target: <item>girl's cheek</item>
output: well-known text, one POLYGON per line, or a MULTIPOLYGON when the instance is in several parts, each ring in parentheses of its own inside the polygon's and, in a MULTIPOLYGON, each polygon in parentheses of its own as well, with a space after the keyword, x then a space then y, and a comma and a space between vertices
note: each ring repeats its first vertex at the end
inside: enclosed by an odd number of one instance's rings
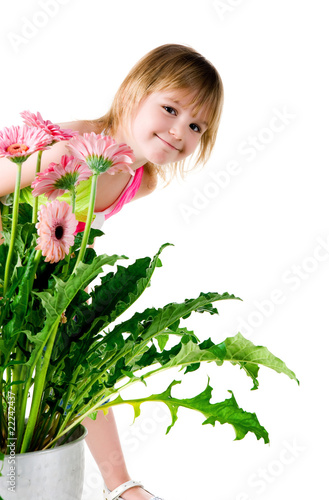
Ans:
POLYGON ((194 142, 192 148, 192 152, 194 152, 197 148, 200 142, 200 140, 198 137, 194 142))

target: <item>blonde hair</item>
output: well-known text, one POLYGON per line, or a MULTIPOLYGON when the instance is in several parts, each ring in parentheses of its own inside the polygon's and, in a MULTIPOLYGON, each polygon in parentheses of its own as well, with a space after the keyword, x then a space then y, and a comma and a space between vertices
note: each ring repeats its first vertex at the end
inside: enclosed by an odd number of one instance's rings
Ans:
POLYGON ((201 108, 206 112, 208 128, 202 135, 196 153, 198 153, 194 167, 186 169, 185 160, 167 165, 165 170, 159 166, 149 163, 146 166, 156 171, 163 179, 167 178, 166 173, 169 172, 170 179, 179 171, 182 177, 189 171, 208 160, 215 143, 223 104, 223 86, 220 76, 214 66, 200 54, 191 47, 177 44, 166 44, 156 48, 148 53, 137 62, 123 81, 116 94, 109 112, 100 118, 94 121, 105 133, 114 135, 118 128, 119 124, 126 125, 141 101, 151 93, 166 90, 180 90, 189 95, 193 90, 194 96, 190 103, 193 107, 193 113, 197 114, 201 108))

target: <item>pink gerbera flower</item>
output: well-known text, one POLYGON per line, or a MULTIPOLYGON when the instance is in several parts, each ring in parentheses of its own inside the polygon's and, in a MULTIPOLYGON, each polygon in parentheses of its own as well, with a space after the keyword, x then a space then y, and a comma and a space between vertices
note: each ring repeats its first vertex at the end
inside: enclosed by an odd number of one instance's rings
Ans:
POLYGON ((115 140, 108 136, 92 132, 91 134, 86 133, 81 136, 74 137, 67 145, 70 152, 72 154, 77 158, 85 162, 94 173, 102 173, 107 171, 109 174, 113 174, 117 172, 128 172, 134 176, 134 172, 129 166, 135 159, 132 149, 125 144, 117 144, 115 140))
POLYGON ((35 127, 27 127, 26 125, 22 127, 18 126, 6 127, 0 131, 0 157, 6 157, 12 161, 18 163, 22 163, 33 153, 37 151, 41 151, 48 149, 52 141, 52 137, 46 132, 35 127))
POLYGON ((40 113, 34 114, 29 111, 24 111, 20 113, 26 125, 39 128, 49 134, 52 138, 52 143, 58 142, 64 140, 69 140, 75 136, 79 133, 70 129, 61 129, 58 124, 53 124, 51 121, 43 119, 40 113))
POLYGON ((55 263, 62 259, 69 253, 70 249, 74 242, 74 235, 77 224, 77 220, 72 212, 71 206, 67 202, 55 200, 53 202, 42 205, 38 214, 38 222, 36 226, 39 237, 37 241, 36 249, 42 251, 42 255, 46 257, 45 262, 55 263))
POLYGON ((72 156, 63 155, 59 164, 54 163, 50 163, 47 169, 40 173, 38 173, 36 178, 31 184, 33 196, 38 196, 42 194, 45 194, 49 200, 53 200, 62 195, 67 191, 71 190, 82 181, 88 179, 92 174, 89 168, 86 164, 80 162, 72 156))

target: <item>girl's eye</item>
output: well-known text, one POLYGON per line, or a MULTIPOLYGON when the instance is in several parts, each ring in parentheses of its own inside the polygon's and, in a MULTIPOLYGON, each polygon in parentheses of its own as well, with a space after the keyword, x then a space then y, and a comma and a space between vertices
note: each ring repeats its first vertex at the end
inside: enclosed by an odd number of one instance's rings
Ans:
POLYGON ((190 125, 191 129, 196 132, 201 132, 201 130, 199 126, 193 123, 191 124, 190 125))
POLYGON ((168 113, 172 114, 176 114, 176 113, 175 109, 169 106, 164 106, 164 108, 168 113))
MULTIPOLYGON (((163 107, 168 113, 173 115, 177 115, 177 111, 173 108, 170 106, 163 106, 163 107)), ((195 132, 201 133, 201 131, 200 127, 196 124, 192 123, 191 125, 190 123, 190 128, 195 132)))

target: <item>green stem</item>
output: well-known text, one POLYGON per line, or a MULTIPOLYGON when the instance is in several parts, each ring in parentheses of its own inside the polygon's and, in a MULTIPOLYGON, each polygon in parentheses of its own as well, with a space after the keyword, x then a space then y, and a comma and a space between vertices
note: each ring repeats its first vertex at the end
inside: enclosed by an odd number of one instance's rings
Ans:
POLYGON ((31 272, 30 279, 29 293, 31 293, 36 274, 37 269, 41 258, 42 252, 41 250, 37 250, 34 257, 34 263, 33 261, 34 266, 34 270, 35 271, 31 272))
MULTIPOLYGON (((93 378, 92 383, 89 378, 87 385, 83 385, 79 387, 79 397, 76 397, 70 409, 67 411, 66 416, 63 421, 60 429, 60 433, 65 427, 70 420, 72 414, 75 414, 75 410, 77 406, 78 406, 94 383, 95 383, 100 379, 110 366, 113 366, 117 360, 121 358, 125 354, 121 352, 121 353, 113 358, 110 365, 106 365, 101 372, 97 373, 97 375, 93 378)), ((106 364, 108 360, 113 356, 112 353, 105 359, 103 359, 101 364, 106 364)), ((76 380, 78 373, 75 373, 73 378, 76 380)), ((78 372, 80 368, 78 366, 77 372, 78 372)), ((64 406, 64 411, 66 408, 64 406)))
POLYGON ((46 415, 44 415, 41 421, 41 426, 37 430, 33 444, 33 450, 40 450, 47 442, 52 440, 54 435, 56 435, 58 426, 59 425, 60 415, 57 409, 59 405, 59 401, 57 401, 56 405, 51 411, 49 410, 46 415))
POLYGON ((40 370, 36 369, 35 380, 35 385, 34 389, 33 396, 29 418, 21 448, 21 454, 27 451, 32 439, 39 411, 41 399, 44 391, 44 387, 52 350, 56 335, 59 323, 58 319, 54 325, 54 326, 45 350, 42 366, 41 365, 40 370))
POLYGON ((3 293, 5 294, 7 290, 9 281, 11 263, 14 251, 14 247, 16 235, 16 231, 18 220, 19 199, 20 193, 21 173, 22 167, 22 163, 17 163, 17 173, 15 189, 14 194, 13 211, 12 216, 12 223, 10 244, 6 262, 3 293))
MULTIPOLYGON (((35 197, 34 199, 33 210, 32 223, 35 224, 37 223, 38 205, 38 197, 35 197)), ((40 151, 38 152, 37 163, 35 173, 35 177, 40 172, 41 168, 41 163, 42 151, 40 151)))
POLYGON ((76 201, 76 189, 74 185, 73 187, 70 191, 71 195, 71 201, 72 213, 75 213, 76 201))
MULTIPOLYGON (((89 415, 100 409, 106 409, 112 406, 120 404, 132 403, 136 401, 143 402, 143 398, 133 400, 114 400, 110 402, 104 403, 102 399, 98 400, 91 408, 84 410, 79 410, 78 418, 75 418, 69 426, 65 428, 65 430, 60 429, 60 432, 52 442, 47 445, 44 449, 45 449, 74 426, 81 422, 89 415)), ((113 391, 109 394, 105 395, 107 400, 115 395, 119 395, 124 390, 141 381, 137 378, 135 379, 129 380, 121 386, 117 388, 113 387, 113 391)), ((147 378, 156 374, 173 368, 172 366, 160 366, 160 367, 147 373, 143 375, 143 379, 147 378)), ((95 395, 93 399, 96 399, 103 394, 104 391, 102 390, 95 395)), ((182 363, 182 364, 178 366, 187 366, 191 363, 182 363)), ((157 401, 155 398, 151 401, 157 401)))
POLYGON ((3 446, 6 445, 6 436, 8 435, 7 430, 7 419, 5 413, 4 408, 7 408, 7 404, 5 400, 5 393, 3 387, 3 371, 1 368, 0 375, 0 442, 2 443, 0 446, 0 452, 4 453, 8 450, 3 450, 3 446))
MULTIPOLYGON (((67 275, 69 270, 69 265, 71 257, 73 247, 71 246, 68 253, 65 258, 65 264, 63 267, 63 275, 64 279, 67 275)), ((76 189, 74 185, 73 187, 70 191, 71 197, 71 205, 73 215, 75 213, 76 199, 76 189)))
POLYGON ((74 274, 79 263, 83 260, 85 253, 89 237, 91 224, 93 219, 95 203, 96 195, 97 183, 97 179, 99 174, 95 173, 92 175, 91 191, 87 219, 81 246, 77 260, 72 274, 74 274))
MULTIPOLYGON (((24 361, 24 356, 19 346, 20 345, 17 345, 15 350, 16 354, 15 360, 19 362, 20 361, 23 363, 21 364, 14 365, 13 370, 12 382, 19 382, 21 381, 24 361)), ((13 385, 12 391, 15 395, 15 403, 17 409, 21 408, 22 390, 22 384, 17 384, 17 383, 13 385)), ((24 334, 20 334, 20 339, 22 341, 24 334)), ((16 344, 19 344, 19 340, 18 343, 16 344)))
MULTIPOLYGON (((62 424, 61 428, 60 428, 58 433, 54 439, 45 446, 42 450, 45 450, 51 446, 61 437, 74 427, 79 423, 83 421, 87 416, 91 414, 98 409, 103 405, 102 401, 98 401, 97 403, 84 413, 80 414, 66 427, 66 421, 64 425, 62 424)), ((114 391, 114 394, 118 392, 114 391)))
POLYGON ((77 369, 76 369, 68 388, 67 393, 65 397, 63 403, 63 408, 65 413, 65 411, 71 396, 74 386, 75 384, 76 386, 76 380, 79 374, 80 368, 81 370, 81 365, 79 365, 77 369))
MULTIPOLYGON (((56 441, 71 429, 81 422, 89 415, 102 408, 106 409, 115 402, 105 403, 104 404, 103 400, 99 400, 90 408, 84 411, 82 410, 76 418, 74 418, 68 426, 66 426, 69 418, 65 420, 55 438, 42 449, 44 450, 48 448, 56 441)), ((113 392, 112 392, 106 396, 107 399, 115 395, 119 395, 122 390, 128 388, 133 385, 140 381, 137 379, 132 379, 134 380, 129 380, 122 386, 116 389, 113 386, 113 392)), ((96 395, 97 397, 103 394, 103 390, 96 395)), ((127 401, 123 401, 124 404, 127 401)), ((117 402, 114 404, 119 404, 117 402)))
MULTIPOLYGON (((120 350, 119 353, 113 357, 112 353, 100 361, 96 367, 96 375, 91 379, 89 379, 87 385, 79 388, 79 393, 80 397, 76 398, 74 402, 62 424, 61 430, 65 427, 70 418, 70 415, 74 414, 75 410, 88 392, 91 387, 113 366, 117 363, 120 358, 126 355, 126 352, 120 350), (112 360, 108 365, 108 360, 112 360)), ((127 364, 140 354, 144 347, 151 339, 147 339, 139 345, 139 347, 130 358, 128 358, 127 364)), ((120 391, 123 387, 118 389, 114 389, 114 393, 120 391)), ((96 396, 103 394, 103 389, 96 396)), ((128 384, 130 385, 132 381, 128 381, 128 382, 124 387, 128 384)), ((155 373, 158 370, 154 370, 155 373)))
MULTIPOLYGON (((25 418, 27 403, 29 396, 29 392, 31 387, 33 383, 33 379, 32 379, 35 366, 31 366, 33 367, 29 367, 29 372, 26 378, 22 400, 21 406, 19 410, 19 414, 17 424, 17 450, 20 450, 21 444, 23 439, 23 435, 25 430, 25 418)), ((41 355, 36 362, 36 373, 38 373, 40 369, 42 361, 41 355)))
MULTIPOLYGON (((95 370, 96 375, 92 378, 90 378, 87 385, 84 389, 80 390, 82 394, 83 394, 93 386, 102 376, 107 371, 112 367, 115 366, 119 359, 127 355, 126 351, 120 350, 113 358, 111 353, 106 357, 100 360, 98 364, 96 365, 95 370), (107 362, 111 359, 110 363, 107 362)), ((133 359, 139 356, 141 352, 143 352, 145 346, 150 342, 150 338, 143 340, 133 352, 133 354, 124 360, 127 367, 133 360, 133 359)), ((155 335, 151 337, 156 339, 156 336, 161 334, 162 330, 155 335)), ((106 336, 103 341, 106 342, 106 336)))
MULTIPOLYGON (((24 373, 24 378, 25 382, 19 386, 19 393, 17 403, 18 413, 17 436, 17 450, 19 448, 24 430, 25 424, 25 417, 27 402, 28 392, 32 382, 32 376, 34 368, 25 364, 22 365, 14 366, 13 371, 16 380, 20 380, 22 377, 22 373, 24 373)), ((41 254, 41 250, 35 252, 33 263, 33 268, 30 273, 29 282, 28 294, 30 295, 32 290, 35 277, 42 253, 41 254)), ((24 336, 22 334, 21 339, 22 344, 23 342, 24 336)), ((21 354, 21 349, 17 348, 19 351, 21 354)), ((27 349, 27 344, 24 348, 27 349)), ((21 359, 24 360, 24 355, 21 359)))
MULTIPOLYGON (((87 416, 103 407, 105 409, 114 404, 118 404, 118 402, 114 403, 115 402, 106 403, 100 398, 91 408, 78 410, 80 414, 70 422, 70 418, 77 413, 76 409, 79 405, 89 387, 95 383, 97 379, 101 378, 105 371, 116 362, 113 357, 110 365, 107 365, 106 368, 93 379, 92 383, 89 382, 83 390, 79 389, 80 398, 76 399, 66 416, 55 439, 50 442, 43 450, 49 447, 58 439, 76 425, 84 420, 87 416)), ((111 393, 106 395, 107 399, 115 395, 119 395, 121 391, 130 387, 141 380, 139 378, 129 380, 121 386, 116 388, 114 386, 111 393)), ((172 366, 160 366, 160 367, 144 374, 143 375, 143 379, 147 378, 163 371, 173 368, 172 366)), ((102 390, 95 394, 93 398, 94 400, 102 396, 105 391, 102 390)), ((191 363, 183 363, 179 366, 186 366, 191 363)), ((132 359, 140 353, 136 353, 130 358, 132 359)))

